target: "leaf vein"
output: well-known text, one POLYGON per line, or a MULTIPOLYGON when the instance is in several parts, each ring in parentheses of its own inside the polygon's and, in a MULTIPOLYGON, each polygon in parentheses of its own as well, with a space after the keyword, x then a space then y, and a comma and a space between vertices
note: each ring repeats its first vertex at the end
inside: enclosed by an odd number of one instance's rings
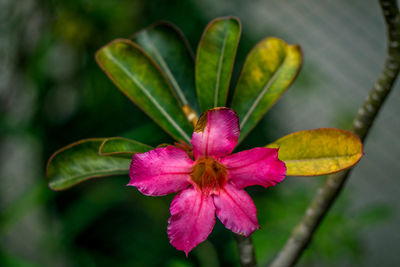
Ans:
POLYGON ((179 126, 172 118, 162 107, 158 102, 134 76, 127 70, 125 66, 118 62, 114 56, 107 50, 103 51, 111 61, 115 64, 133 81, 138 87, 150 100, 156 107, 172 125, 186 140, 186 141, 190 142, 190 138, 189 137, 179 126))
POLYGON ((254 102, 250 108, 247 112, 242 121, 240 124, 240 128, 242 129, 248 120, 251 114, 257 106, 266 93, 267 91, 275 80, 283 67, 287 56, 287 54, 286 53, 281 63, 277 69, 273 74, 271 78, 266 84, 260 94, 259 94, 254 102))
POLYGON ((152 41, 148 36, 148 35, 145 31, 143 34, 145 38, 146 38, 154 53, 156 58, 159 62, 161 66, 164 70, 166 75, 172 84, 178 96, 182 103, 182 105, 188 105, 188 102, 181 88, 172 73, 168 65, 162 56, 159 52, 159 51, 152 41))
POLYGON ((218 98, 220 83, 220 79, 222 68, 222 64, 225 51, 225 48, 227 40, 228 35, 228 31, 226 31, 222 45, 222 47, 220 55, 218 62, 217 73, 215 89, 214 100, 214 107, 217 107, 218 102, 218 98))

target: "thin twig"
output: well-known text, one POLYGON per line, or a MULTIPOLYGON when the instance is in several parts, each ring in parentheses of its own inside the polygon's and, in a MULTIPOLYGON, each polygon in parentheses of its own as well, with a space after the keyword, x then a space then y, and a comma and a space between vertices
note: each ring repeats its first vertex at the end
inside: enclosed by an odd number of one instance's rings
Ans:
MULTIPOLYGON (((363 141, 366 138, 375 118, 392 88, 400 69, 400 16, 396 0, 379 0, 386 24, 388 42, 387 55, 383 70, 382 72, 359 111, 353 122, 353 130, 363 141)), ((318 189, 317 193, 299 224, 295 227, 290 237, 285 245, 278 255, 271 264, 272 267, 280 267, 293 266, 298 260, 311 241, 312 237, 322 220, 337 197, 350 174, 351 170, 347 170, 333 175, 330 175, 322 187, 318 189)))
POLYGON ((242 267, 256 267, 257 265, 255 255, 254 246, 252 241, 251 236, 247 237, 240 235, 234 234, 236 235, 234 235, 238 245, 238 249, 239 253, 240 263, 242 267))

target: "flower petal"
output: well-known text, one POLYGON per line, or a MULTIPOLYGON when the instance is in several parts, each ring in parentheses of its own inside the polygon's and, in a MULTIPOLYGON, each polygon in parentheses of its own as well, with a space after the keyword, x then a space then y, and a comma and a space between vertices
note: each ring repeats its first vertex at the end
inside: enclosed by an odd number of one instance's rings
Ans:
POLYGON ((214 195, 214 203, 216 207, 216 212, 217 216, 226 227, 235 233, 240 234, 247 236, 251 234, 257 229, 259 228, 258 221, 256 216, 257 212, 256 208, 252 200, 248 194, 242 189, 238 189, 234 186, 229 183, 220 191, 219 195, 214 195))
POLYGON ((237 115, 233 110, 226 108, 214 108, 203 113, 200 117, 194 130, 192 137, 192 141, 194 156, 196 159, 202 156, 207 156, 222 157, 231 153, 236 145, 240 134, 238 119, 237 115))
POLYGON ((189 186, 190 173, 193 162, 183 150, 172 146, 169 146, 161 148, 157 148, 148 152, 134 154, 132 160, 130 167, 130 178, 129 186, 136 186, 140 192, 146 195, 159 196, 179 191, 189 186))
POLYGON ((260 185, 266 187, 273 186, 280 182, 285 178, 286 172, 286 164, 278 159, 278 149, 258 147, 230 155, 225 157, 220 160, 223 165, 228 169, 228 180, 230 179, 238 188, 242 188, 253 185, 260 185))
POLYGON ((175 197, 171 204, 170 211, 172 216, 168 219, 168 229, 167 231, 170 242, 176 249, 184 251, 186 255, 195 247, 200 243, 207 239, 213 228, 215 223, 215 207, 211 196, 204 195, 197 189, 192 187, 184 190, 175 197))

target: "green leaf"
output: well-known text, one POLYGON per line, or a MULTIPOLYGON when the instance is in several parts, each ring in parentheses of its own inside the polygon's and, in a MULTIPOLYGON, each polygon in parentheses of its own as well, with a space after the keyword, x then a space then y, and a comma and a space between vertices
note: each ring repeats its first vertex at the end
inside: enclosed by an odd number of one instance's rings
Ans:
POLYGON ((138 142, 130 139, 119 137, 112 137, 110 138, 106 138, 99 147, 98 154, 102 156, 118 156, 125 157, 131 159, 133 154, 146 152, 154 148, 153 147, 138 142))
POLYGON ((245 62, 236 86, 231 104, 231 108, 236 111, 239 117, 241 133, 239 142, 245 138, 248 133, 252 130, 265 114, 286 90, 294 80, 300 69, 302 61, 302 57, 301 48, 297 45, 289 45, 277 38, 266 38, 257 44, 249 54, 245 62))
POLYGON ((197 53, 195 74, 196 78, 196 88, 201 111, 203 112, 211 108, 225 106, 235 57, 241 32, 241 26, 239 20, 233 17, 216 18, 209 23, 204 32, 198 47, 197 53))
POLYGON ((99 65, 108 76, 125 95, 145 112, 168 133, 177 140, 183 140, 189 143, 193 129, 186 117, 174 94, 172 89, 166 78, 153 60, 136 44, 129 40, 121 39, 117 39, 100 49, 96 55, 96 59, 99 65))
POLYGON ((290 134, 281 138, 266 147, 279 147, 279 159, 285 162, 288 176, 312 176, 330 174, 349 168, 356 164, 361 158, 363 154, 363 146, 359 138, 351 132, 333 128, 322 128, 318 129, 301 131, 290 134))
POLYGON ((199 112, 195 88, 194 75, 194 56, 188 42, 180 30, 172 24, 165 22, 159 22, 148 27, 139 32, 133 37, 133 41, 137 43, 141 47, 154 59, 167 77, 179 100, 182 106, 188 105, 198 113, 199 112))
POLYGON ((94 138, 79 141, 62 148, 53 154, 47 164, 47 176, 49 187, 54 190, 63 190, 89 179, 94 178, 115 175, 129 174, 130 159, 120 157, 108 156, 99 156, 99 148, 105 139, 103 138, 94 138))

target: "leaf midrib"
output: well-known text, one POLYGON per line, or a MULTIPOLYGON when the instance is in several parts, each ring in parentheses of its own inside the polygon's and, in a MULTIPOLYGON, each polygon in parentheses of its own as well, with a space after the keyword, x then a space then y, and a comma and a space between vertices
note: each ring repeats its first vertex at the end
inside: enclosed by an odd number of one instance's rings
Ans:
POLYGON ((224 39, 222 45, 220 56, 218 62, 217 72, 215 89, 214 100, 214 107, 217 107, 218 101, 219 92, 220 84, 220 78, 221 76, 223 59, 225 51, 226 44, 229 31, 227 30, 225 33, 224 39))
POLYGON ((83 178, 90 178, 101 177, 109 175, 113 175, 124 174, 129 172, 129 168, 123 169, 125 168, 121 168, 119 169, 113 169, 101 171, 95 171, 89 172, 82 174, 73 176, 69 176, 66 178, 59 178, 55 177, 53 181, 51 181, 52 186, 53 185, 59 185, 65 183, 66 181, 71 182, 69 181, 79 180, 83 178))
POLYGON ((188 136, 179 126, 162 107, 151 95, 139 81, 127 70, 125 66, 118 62, 116 58, 111 54, 111 52, 106 49, 105 48, 104 52, 108 58, 122 70, 139 88, 150 100, 156 107, 165 117, 180 134, 190 143, 190 139, 188 136))
POLYGON ((267 82, 260 94, 259 94, 254 102, 250 108, 247 112, 242 121, 240 124, 240 129, 243 129, 244 126, 247 122, 250 116, 253 112, 254 110, 261 100, 265 95, 267 91, 270 87, 275 81, 278 75, 285 64, 286 59, 287 57, 287 53, 285 53, 285 55, 282 60, 279 66, 272 75, 271 79, 267 82))
POLYGON ((285 162, 300 162, 316 160, 323 160, 327 159, 338 160, 345 158, 350 158, 361 154, 359 153, 353 153, 355 154, 351 154, 336 156, 331 156, 323 157, 325 156, 317 157, 305 157, 301 159, 279 159, 285 162))
POLYGON ((162 56, 157 48, 149 37, 147 32, 143 32, 144 37, 148 42, 155 55, 156 58, 159 62, 161 66, 164 70, 167 77, 171 82, 180 100, 182 105, 188 105, 188 102, 181 88, 172 73, 168 65, 162 56))

